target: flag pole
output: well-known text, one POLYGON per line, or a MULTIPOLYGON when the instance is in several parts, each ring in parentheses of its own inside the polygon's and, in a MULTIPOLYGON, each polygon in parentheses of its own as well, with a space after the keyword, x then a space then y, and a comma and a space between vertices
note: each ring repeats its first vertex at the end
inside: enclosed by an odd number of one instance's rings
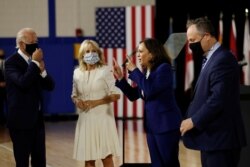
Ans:
MULTIPOLYGON (((124 113, 124 112, 126 109, 125 104, 126 106, 125 99, 126 101, 125 97, 126 98, 125 94, 123 94, 123 109, 122 124, 122 163, 121 167, 125 167, 127 166, 125 162, 125 133, 126 127, 125 127, 126 125, 126 121, 125 123, 126 119, 124 113)), ((127 69, 123 68, 123 74, 125 78, 126 75, 126 70, 127 69)))

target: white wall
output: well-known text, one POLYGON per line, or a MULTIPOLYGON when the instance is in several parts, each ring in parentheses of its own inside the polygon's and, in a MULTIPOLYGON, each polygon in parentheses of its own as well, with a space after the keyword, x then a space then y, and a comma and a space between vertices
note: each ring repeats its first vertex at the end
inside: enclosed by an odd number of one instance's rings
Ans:
POLYGON ((37 32, 39 36, 43 37, 47 37, 48 35, 48 1, 46 0, 0 0, 0 38, 3 37, 15 37, 18 30, 25 27, 30 27, 34 28, 37 32))
MULTIPOLYGON (((125 6, 140 5, 144 5, 149 4, 154 5, 156 1, 152 0, 56 0, 56 35, 59 37, 70 37, 75 36, 75 28, 83 28, 85 36, 95 36, 95 8, 98 7, 125 6)), ((49 30, 48 17, 48 0, 0 0, 0 38, 5 37, 15 37, 18 30, 24 27, 31 27, 35 29, 39 37, 48 37, 49 30)))

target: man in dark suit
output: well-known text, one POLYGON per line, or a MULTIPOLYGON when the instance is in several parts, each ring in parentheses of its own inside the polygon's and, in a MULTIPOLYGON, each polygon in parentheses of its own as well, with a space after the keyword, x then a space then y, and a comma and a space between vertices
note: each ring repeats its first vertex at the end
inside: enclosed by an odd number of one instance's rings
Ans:
POLYGON ((246 145, 246 140, 245 131, 240 108, 240 90, 239 69, 237 61, 231 52, 223 48, 217 41, 215 37, 215 32, 214 28, 209 20, 205 18, 199 18, 194 20, 190 20, 187 25, 187 37, 190 48, 196 56, 202 55, 206 60, 203 65, 194 90, 194 95, 187 111, 187 119, 183 120, 180 128, 183 138, 184 145, 188 148, 198 150, 201 152, 201 162, 203 167, 237 167, 240 157, 241 148, 246 145))
POLYGON ((4 126, 6 122, 5 106, 6 96, 6 91, 5 87, 6 85, 4 75, 4 61, 5 57, 4 50, 2 49, 0 49, 0 126, 4 126))
POLYGON ((38 41, 37 36, 34 30, 30 28, 23 28, 17 33, 16 42, 17 52, 7 59, 5 63, 5 76, 6 80, 7 102, 8 106, 7 115, 7 125, 13 145, 14 155, 17 167, 29 167, 29 158, 31 155, 31 164, 35 167, 46 167, 45 134, 42 107, 42 90, 46 90, 50 91, 54 89, 54 82, 51 77, 47 72, 45 68, 45 64, 43 60, 43 52, 38 46, 38 41))

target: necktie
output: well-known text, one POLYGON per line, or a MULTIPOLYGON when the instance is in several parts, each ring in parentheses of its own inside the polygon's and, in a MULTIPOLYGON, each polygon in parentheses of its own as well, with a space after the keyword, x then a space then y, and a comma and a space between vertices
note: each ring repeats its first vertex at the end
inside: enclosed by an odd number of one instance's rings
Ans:
POLYGON ((207 60, 207 58, 205 56, 202 61, 202 69, 203 69, 205 64, 207 60))
POLYGON ((32 60, 29 56, 28 63, 29 65, 32 61, 32 60))

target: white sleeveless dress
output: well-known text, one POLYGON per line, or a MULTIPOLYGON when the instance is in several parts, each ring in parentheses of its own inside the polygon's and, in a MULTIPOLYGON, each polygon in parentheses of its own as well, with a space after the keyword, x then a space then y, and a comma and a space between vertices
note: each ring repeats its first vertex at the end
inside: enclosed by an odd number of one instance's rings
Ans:
MULTIPOLYGON (((75 135, 73 157, 74 159, 82 161, 95 160, 99 160, 103 159, 109 155, 112 154, 114 158, 117 157, 121 157, 121 149, 119 141, 112 103, 100 105, 86 112, 80 110, 82 109, 77 108, 77 112, 79 115, 75 131, 75 135)), ((76 97, 80 98, 84 100, 91 100, 100 99, 110 94, 121 94, 120 90, 115 86, 115 79, 112 72, 111 73, 111 68, 107 66, 105 66, 89 71, 82 71, 78 68, 75 69, 73 76, 72 97, 76 97)))

